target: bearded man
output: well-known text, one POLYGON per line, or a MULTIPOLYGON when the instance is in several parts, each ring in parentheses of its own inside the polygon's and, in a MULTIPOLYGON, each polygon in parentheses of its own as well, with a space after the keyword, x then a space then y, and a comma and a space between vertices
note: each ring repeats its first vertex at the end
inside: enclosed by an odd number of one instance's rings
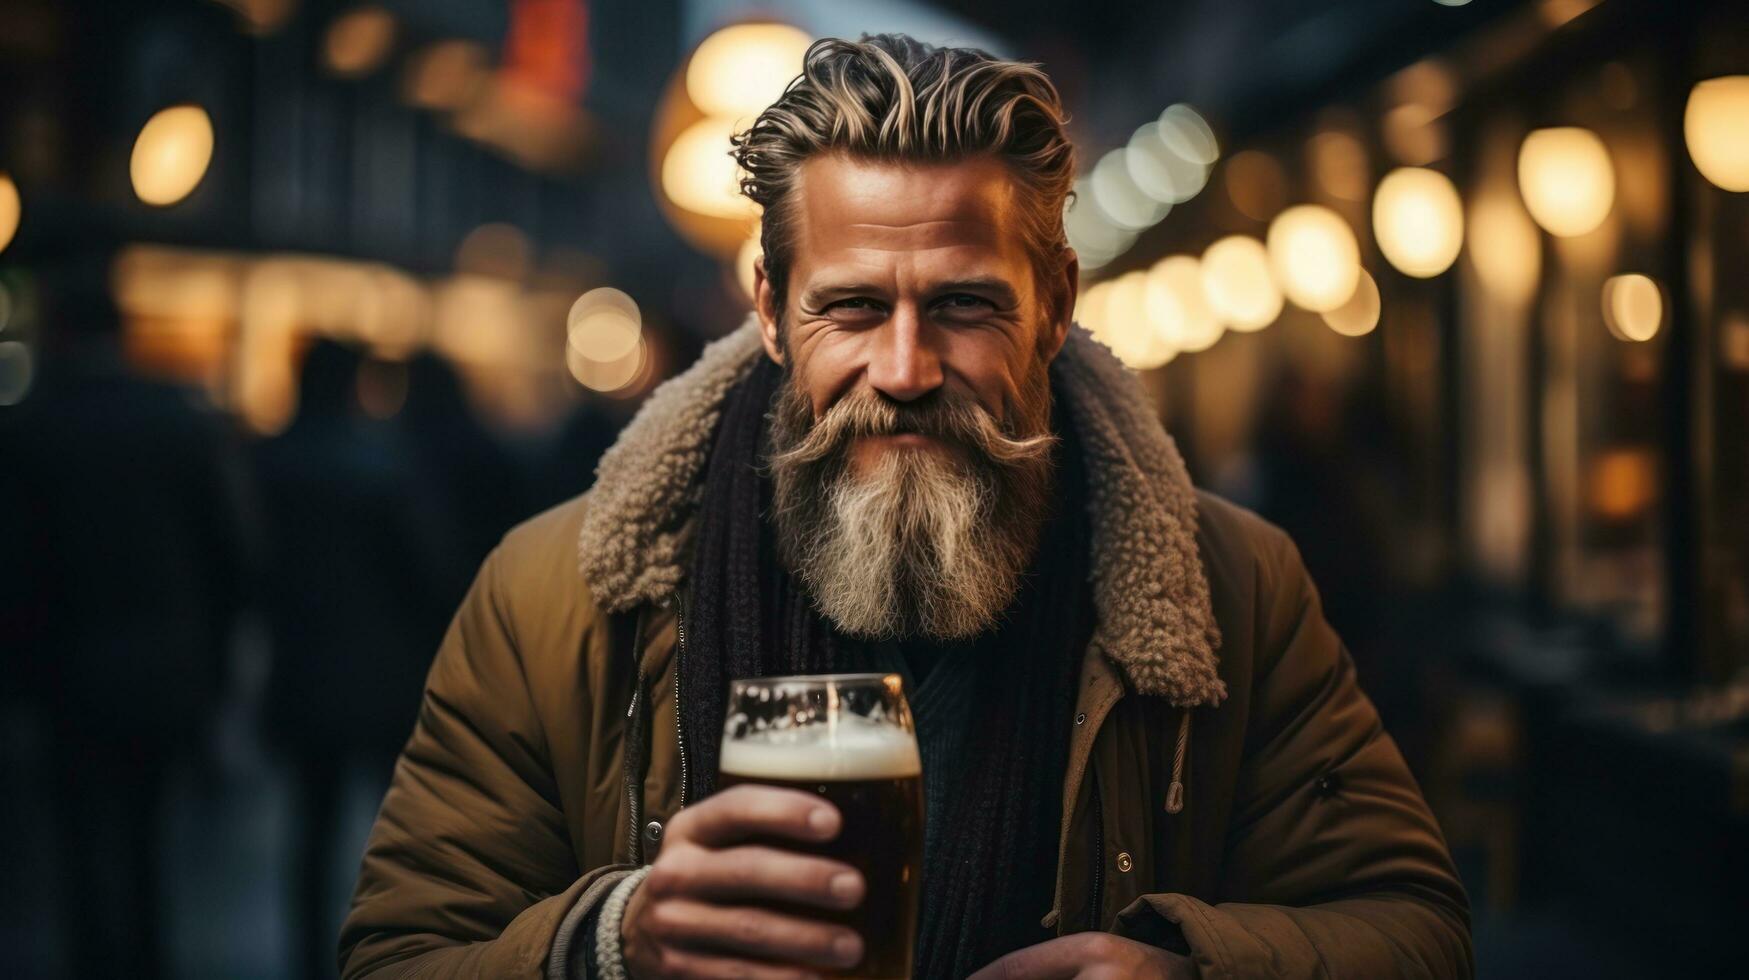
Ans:
POLYGON ((1454 977, 1472 972, 1467 904, 1434 820, 1365 695, 1289 540, 1257 517, 1196 490, 1135 379, 1071 320, 1079 272, 1060 220, 1074 169, 1058 94, 1037 67, 890 35, 814 44, 801 77, 735 141, 746 193, 765 209, 755 316, 655 393, 603 461, 589 493, 512 531, 486 563, 432 667, 420 717, 376 822, 342 940, 345 976, 813 976, 853 967, 864 951, 858 934, 806 911, 854 907, 866 888, 856 870, 803 849, 838 832, 838 811, 812 794, 745 785, 712 796, 728 678, 851 670, 899 671, 910 688, 924 764, 927 821, 917 976, 1454 977))

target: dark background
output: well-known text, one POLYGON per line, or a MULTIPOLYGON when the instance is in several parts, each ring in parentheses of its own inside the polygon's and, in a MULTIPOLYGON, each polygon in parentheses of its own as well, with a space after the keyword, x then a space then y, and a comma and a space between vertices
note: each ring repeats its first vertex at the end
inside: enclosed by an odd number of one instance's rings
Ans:
POLYGON ((1293 533, 1372 694, 1439 816, 1471 893, 1481 976, 1728 976, 1749 901, 1749 292, 1749 194, 1722 189, 1697 170, 1692 140, 1749 129, 1749 105, 1690 133, 1684 111, 1696 82, 1749 73, 1749 12, 1741 3, 1614 0, 1201 0, 1146 4, 971 0, 637 0, 390 0, 368 5, 318 0, 10 1, 0 6, 0 774, 0 970, 11 976, 322 976, 389 765, 409 729, 425 667, 479 560, 513 523, 588 488, 595 461, 649 389, 743 319, 746 220, 689 211, 662 183, 667 154, 703 118, 684 81, 698 45, 730 24, 791 24, 790 39, 894 29, 1041 62, 1065 95, 1084 175, 1169 105, 1187 102, 1212 127, 1220 152, 1170 210, 1115 233, 1111 189, 1080 184, 1083 319, 1123 351, 1150 320, 1140 285, 1155 264, 1237 233, 1261 239, 1285 206, 1316 202, 1345 219, 1380 298, 1373 329, 1351 338, 1291 303, 1262 330, 1227 333, 1207 350, 1133 359, 1200 483, 1258 510, 1293 533), (1581 125, 1602 140, 1615 186, 1599 229, 1563 239, 1525 217, 1515 160, 1527 132, 1581 125), (1373 192, 1400 165, 1444 173, 1462 201, 1462 253, 1427 279, 1402 274, 1375 241, 1373 192), (152 205, 130 169, 148 119, 173 106, 199 106, 212 130, 211 162, 167 165, 197 183, 172 201, 152 205), (567 311, 608 286, 636 303, 636 344, 607 356, 567 311), (1610 299, 1624 274, 1650 277, 1655 313, 1626 326, 1610 299))

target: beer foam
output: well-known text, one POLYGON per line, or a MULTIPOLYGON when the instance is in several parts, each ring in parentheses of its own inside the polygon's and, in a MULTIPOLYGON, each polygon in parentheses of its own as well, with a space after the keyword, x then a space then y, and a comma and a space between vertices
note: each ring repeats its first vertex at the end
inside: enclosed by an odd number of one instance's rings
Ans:
POLYGON ((763 732, 736 739, 725 739, 720 750, 720 771, 748 779, 776 779, 796 781, 824 780, 831 781, 894 779, 920 776, 921 766, 916 742, 911 733, 887 726, 863 724, 817 725, 799 729, 763 732))

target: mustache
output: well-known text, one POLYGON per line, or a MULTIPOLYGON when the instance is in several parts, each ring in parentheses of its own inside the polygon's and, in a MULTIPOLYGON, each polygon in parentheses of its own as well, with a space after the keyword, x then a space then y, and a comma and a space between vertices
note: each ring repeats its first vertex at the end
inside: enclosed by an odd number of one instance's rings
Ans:
MULTIPOLYGON (((775 466, 813 464, 843 451, 854 438, 916 434, 962 444, 994 463, 1008 466, 1047 460, 1058 438, 1048 431, 1031 435, 1018 435, 965 392, 944 388, 916 402, 896 402, 868 388, 857 388, 841 398, 817 419, 795 444, 774 455, 769 462, 775 466)), ((798 401, 791 409, 809 411, 802 395, 791 386, 784 396, 798 401)))

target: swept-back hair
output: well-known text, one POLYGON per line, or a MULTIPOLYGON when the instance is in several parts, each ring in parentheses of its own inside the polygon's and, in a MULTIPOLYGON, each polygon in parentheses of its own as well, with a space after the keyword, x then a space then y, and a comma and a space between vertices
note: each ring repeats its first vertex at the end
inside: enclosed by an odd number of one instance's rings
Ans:
POLYGON ((1018 184, 1025 242, 1041 286, 1061 270, 1067 244, 1061 216, 1074 178, 1074 152, 1065 130, 1066 117, 1056 87, 1036 64, 999 59, 977 48, 931 46, 903 34, 880 34, 854 41, 832 38, 817 40, 807 51, 802 72, 748 129, 733 138, 733 154, 744 171, 741 192, 764 208, 761 240, 766 270, 781 314, 793 250, 791 194, 799 166, 812 156, 834 152, 883 161, 937 163, 988 155, 1002 162, 1018 184))

